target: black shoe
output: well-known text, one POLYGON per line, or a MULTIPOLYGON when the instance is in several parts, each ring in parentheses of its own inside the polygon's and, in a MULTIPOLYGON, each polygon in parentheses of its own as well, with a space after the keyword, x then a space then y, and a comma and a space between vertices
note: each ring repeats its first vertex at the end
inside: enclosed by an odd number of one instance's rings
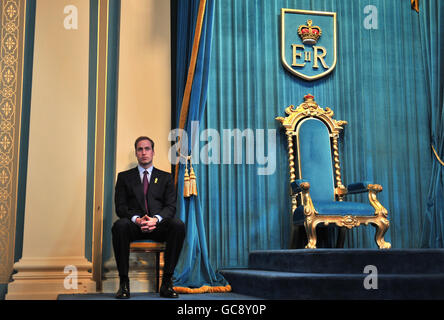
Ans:
POLYGON ((173 289, 173 282, 170 280, 165 280, 163 281, 159 292, 161 297, 170 298, 178 298, 179 296, 177 292, 173 289))
POLYGON ((129 284, 129 280, 128 280, 120 283, 119 289, 115 297, 118 299, 129 299, 130 297, 130 291, 129 284))

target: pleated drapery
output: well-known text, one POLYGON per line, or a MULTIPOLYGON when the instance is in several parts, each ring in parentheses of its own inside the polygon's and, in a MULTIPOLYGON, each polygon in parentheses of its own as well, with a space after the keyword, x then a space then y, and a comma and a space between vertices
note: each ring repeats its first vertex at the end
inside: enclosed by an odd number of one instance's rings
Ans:
MULTIPOLYGON (((198 183, 208 245, 210 261, 216 268, 223 267, 246 266, 249 252, 258 249, 275 249, 288 248, 290 225, 289 179, 286 140, 274 117, 283 116, 285 107, 301 104, 304 94, 311 93, 320 106, 333 108, 336 119, 349 121, 340 145, 343 184, 366 180, 381 184, 384 189, 378 198, 388 210, 391 225, 385 239, 395 248, 420 247, 432 166, 430 142, 428 94, 438 95, 435 88, 430 93, 426 85, 426 66, 422 61, 425 50, 420 40, 420 20, 425 13, 412 10, 408 1, 375 0, 371 3, 377 10, 377 29, 367 29, 365 24, 367 0, 284 0, 262 1, 240 0, 217 0, 215 5, 207 106, 200 124, 199 146, 201 151, 198 183), (336 68, 330 75, 317 81, 307 82, 286 72, 280 60, 280 8, 288 8, 337 12, 338 26, 338 60, 336 68), (236 143, 232 136, 241 132, 242 139, 236 143), (202 154, 210 158, 203 164, 202 154), (213 142, 219 139, 220 148, 213 142)), ((348 232, 346 247, 376 248, 373 228, 360 227, 348 232)), ((369 201, 365 196, 352 196, 351 200, 369 201)))
MULTIPOLYGON (((180 129, 185 130, 184 134, 179 135, 185 142, 185 134, 187 143, 178 151, 186 157, 192 153, 192 143, 191 124, 195 121, 199 121, 205 108, 207 92, 212 31, 214 0, 178 0, 177 5, 177 37, 176 74, 176 88, 177 106, 176 121, 180 129)), ((221 274, 214 271, 209 261, 205 230, 199 196, 194 195, 190 197, 184 198, 184 184, 185 166, 183 163, 177 166, 177 216, 186 224, 186 236, 179 260, 174 273, 174 287, 177 292, 185 293, 222 292, 230 291, 231 287, 221 274)))
POLYGON ((427 104, 429 108, 430 120, 430 143, 433 153, 432 160, 433 158, 432 172, 428 191, 426 217, 422 234, 423 239, 422 244, 423 247, 444 248, 444 132, 444 64, 442 61, 442 57, 444 50, 444 21, 443 17, 444 13, 444 3, 441 1, 423 1, 421 9, 420 26, 421 44, 424 49, 423 62, 426 77, 425 82, 427 89, 427 104))

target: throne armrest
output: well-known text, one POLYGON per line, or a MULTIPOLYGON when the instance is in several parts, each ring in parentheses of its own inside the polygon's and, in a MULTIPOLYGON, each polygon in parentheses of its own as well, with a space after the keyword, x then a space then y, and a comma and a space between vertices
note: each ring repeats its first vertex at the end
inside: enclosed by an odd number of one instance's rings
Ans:
POLYGON ((300 193, 300 192, 309 190, 310 186, 310 182, 309 184, 308 180, 302 179, 297 179, 291 183, 291 187, 294 194, 300 193))
POLYGON ((376 193, 382 191, 382 186, 378 184, 374 184, 368 181, 365 181, 361 182, 353 183, 347 186, 347 190, 348 190, 347 194, 355 194, 369 192, 370 190, 376 192, 376 193))

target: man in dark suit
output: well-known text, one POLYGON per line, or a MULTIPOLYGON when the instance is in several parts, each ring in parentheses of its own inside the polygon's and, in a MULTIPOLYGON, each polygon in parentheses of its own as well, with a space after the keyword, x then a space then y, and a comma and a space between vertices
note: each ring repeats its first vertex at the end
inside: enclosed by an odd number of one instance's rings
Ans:
POLYGON ((178 295, 173 289, 172 276, 180 254, 185 236, 185 227, 183 222, 175 217, 176 205, 176 194, 172 175, 153 167, 154 143, 149 137, 139 137, 135 142, 135 153, 138 163, 137 167, 118 174, 115 190, 115 207, 117 215, 120 219, 115 222, 112 228, 112 236, 114 252, 120 279, 120 286, 115 298, 130 298, 130 293, 128 273, 129 265, 129 254, 130 242, 142 239, 149 239, 166 243, 162 284, 160 290, 160 296, 177 299, 178 295))

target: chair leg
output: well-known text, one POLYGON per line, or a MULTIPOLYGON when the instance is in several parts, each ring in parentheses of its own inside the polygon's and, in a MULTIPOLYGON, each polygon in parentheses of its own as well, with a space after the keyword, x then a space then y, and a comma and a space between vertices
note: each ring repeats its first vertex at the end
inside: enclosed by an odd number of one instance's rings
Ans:
POLYGON ((317 225, 319 222, 315 222, 311 219, 307 221, 307 218, 304 222, 304 224, 307 235, 308 242, 306 246, 304 247, 307 249, 316 249, 317 237, 316 233, 316 229, 317 225))
POLYGON ((156 257, 155 261, 156 267, 156 292, 158 293, 160 290, 160 252, 156 252, 156 257))
POLYGON ((291 233, 290 248, 293 249, 297 249, 304 248, 304 247, 307 242, 307 234, 304 225, 293 225, 291 229, 291 233))
POLYGON ((392 245, 384 240, 384 236, 389 226, 389 220, 385 218, 381 219, 375 223, 376 231, 375 236, 375 240, 380 250, 381 249, 390 249, 392 245))
POLYGON ((298 247, 297 246, 295 242, 296 242, 296 232, 297 234, 296 228, 293 224, 291 227, 290 236, 290 249, 294 249, 298 247))
POLYGON ((340 227, 338 231, 338 235, 337 239, 336 248, 343 248, 344 246, 345 239, 346 233, 346 228, 344 227, 340 227))

